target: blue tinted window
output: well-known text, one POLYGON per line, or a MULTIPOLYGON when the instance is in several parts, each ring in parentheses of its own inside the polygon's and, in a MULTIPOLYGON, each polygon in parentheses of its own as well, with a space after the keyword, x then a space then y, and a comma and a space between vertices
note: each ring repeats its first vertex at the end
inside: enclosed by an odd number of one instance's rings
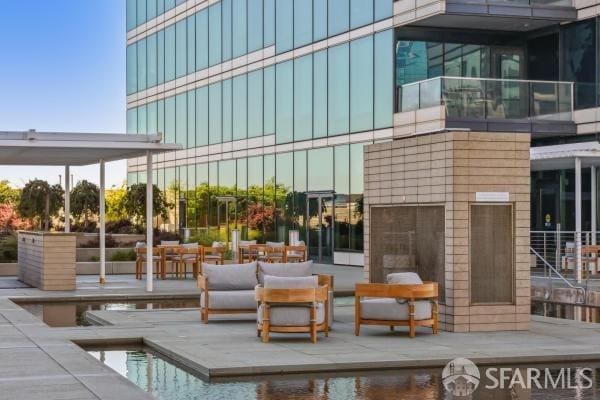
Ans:
POLYGON ((137 3, 137 15, 136 17, 137 21, 137 25, 140 25, 146 22, 146 1, 142 0, 138 0, 137 3))
POLYGON ((261 136, 263 133, 263 70, 258 70, 248 73, 248 80, 248 137, 252 137, 261 136))
POLYGON ((146 38, 137 42, 137 58, 138 62, 137 65, 138 77, 137 75, 138 91, 146 89, 147 85, 147 76, 146 53, 146 38))
POLYGON ((147 132, 147 111, 146 113, 147 108, 145 104, 144 106, 142 106, 138 107, 137 112, 137 132, 140 134, 146 134, 147 132))
POLYGON ((176 23, 176 78, 186 75, 187 71, 187 29, 186 20, 182 20, 176 23))
POLYGON ((178 5, 182 4, 187 0, 176 0, 176 5, 178 5))
POLYGON ((264 0, 264 46, 267 47, 273 45, 275 42, 275 0, 264 0))
POLYGON ((278 0, 276 8, 276 52, 279 53, 293 49, 293 0, 278 0))
POLYGON ((286 143, 293 141, 293 61, 288 61, 276 65, 276 143, 286 143))
POLYGON ((294 0, 294 47, 299 47, 307 44, 312 41, 312 0, 294 0))
POLYGON ((233 86, 232 81, 233 80, 229 79, 222 82, 222 102, 223 106, 222 115, 223 120, 222 124, 223 136, 223 142, 231 141, 233 136, 233 86))
POLYGON ((167 11, 175 7, 175 0, 164 0, 165 6, 165 11, 167 11))
POLYGON ((147 19, 148 21, 156 17, 157 13, 157 0, 147 0, 147 19))
POLYGON ((314 90, 313 97, 314 101, 313 130, 313 137, 323 137, 327 136, 327 91, 328 87, 327 82, 327 49, 313 54, 313 75, 314 79, 313 86, 314 90))
POLYGON ((248 0, 248 52, 253 52, 263 47, 263 0, 248 0))
POLYGON ((202 146, 207 145, 209 141, 208 138, 209 137, 208 124, 209 120, 208 115, 209 108, 208 97, 208 88, 209 87, 206 86, 196 89, 196 146, 202 146))
POLYGON ((308 191, 333 190, 333 147, 326 147, 324 148, 314 149, 308 151, 308 160, 307 164, 308 168, 308 191))
POLYGON ((345 133, 349 131, 349 46, 347 44, 329 48, 328 61, 328 132, 329 136, 345 133))
POLYGON ((196 100, 196 90, 191 90, 187 92, 187 111, 186 115, 187 121, 187 147, 192 148, 196 146, 195 136, 196 136, 195 118, 196 100))
POLYGON ((327 0, 314 0, 313 5, 314 8, 313 13, 313 35, 315 41, 323 39, 327 37, 327 0))
POLYGON ((353 29, 371 23, 373 20, 373 0, 350 0, 351 4, 350 15, 350 28, 353 29))
POLYGON ((247 17, 246 0, 233 0, 233 59, 247 53, 247 17))
POLYGON ((176 122, 175 109, 176 109, 175 104, 175 97, 171 97, 165 99, 165 143, 175 143, 176 138, 175 127, 176 122))
POLYGON ((393 30, 391 29, 378 33, 374 37, 374 58, 375 62, 374 77, 374 128, 392 127, 393 119, 393 85, 394 74, 393 70, 394 66, 393 51, 393 30))
POLYGON ((264 90, 263 97, 264 95, 264 124, 263 128, 265 136, 266 135, 275 133, 275 66, 269 66, 263 70, 264 90))
POLYGON ((245 139, 247 136, 247 75, 240 75, 233 78, 233 122, 234 140, 241 139, 245 139))
POLYGON ((126 118, 127 120, 127 133, 133 134, 137 133, 137 108, 132 108, 127 110, 126 118))
POLYGON ((157 35, 153 34, 147 38, 147 86, 151 87, 155 86, 158 82, 157 56, 157 35))
POLYGON ((160 84, 164 82, 165 78, 165 47, 164 34, 164 30, 160 30, 162 31, 157 32, 157 75, 157 83, 160 84))
POLYGON ((158 130, 158 123, 157 106, 157 102, 154 102, 147 104, 147 134, 157 134, 158 130))
POLYGON ((137 15, 136 17, 137 7, 136 0, 127 0, 126 5, 126 28, 128 31, 136 27, 137 25, 137 15))
POLYGON ((165 12, 165 0, 157 0, 157 15, 159 15, 165 12))
POLYGON ((368 36, 364 38, 352 41, 350 47, 350 131, 355 132, 373 129, 373 36, 368 36))
POLYGON ((232 0, 223 0, 222 3, 222 59, 223 62, 232 58, 232 40, 233 42, 232 33, 232 0))
POLYGON ((209 144, 221 143, 222 139, 222 95, 221 82, 209 86, 209 144))
POLYGON ((329 37, 343 32, 348 31, 349 23, 349 4, 350 0, 329 0, 328 13, 328 31, 329 37))
POLYGON ((294 60, 294 86, 293 90, 294 98, 294 141, 312 139, 312 111, 313 107, 312 100, 312 71, 313 67, 312 62, 312 55, 307 55, 294 60))
POLYGON ((374 0, 374 18, 376 21, 387 18, 391 17, 393 12, 393 4, 392 0, 374 0))
POLYGON ((175 27, 176 26, 172 25, 165 29, 165 82, 175 79, 175 62, 176 58, 175 51, 176 45, 175 36, 175 27))
POLYGON ((126 78, 127 94, 131 94, 137 92, 137 47, 135 43, 128 46, 126 53, 126 78))
POLYGON ((209 7, 209 65, 213 65, 221 63, 221 3, 217 3, 209 7))
POLYGON ((190 74, 196 71, 196 55, 195 53, 196 49, 195 38, 196 40, 196 35, 195 31, 196 27, 196 18, 193 16, 187 17, 187 74, 190 74))
POLYGON ((209 10, 205 9, 200 12, 196 14, 196 38, 195 42, 196 46, 196 66, 197 70, 201 70, 208 67, 208 50, 209 46, 208 29, 208 11, 209 10))

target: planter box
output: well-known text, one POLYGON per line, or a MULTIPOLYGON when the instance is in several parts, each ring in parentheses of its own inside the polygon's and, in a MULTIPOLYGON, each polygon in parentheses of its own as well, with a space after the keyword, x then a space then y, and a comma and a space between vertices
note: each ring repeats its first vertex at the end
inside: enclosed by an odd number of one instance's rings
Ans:
POLYGON ((20 231, 18 235, 18 279, 31 286, 37 287, 43 290, 74 290, 76 286, 75 278, 76 274, 75 247, 76 239, 75 234, 65 233, 31 232, 20 231))
MULTIPOLYGON (((128 246, 133 243, 140 241, 145 241, 145 234, 107 234, 107 236, 111 236, 119 245, 128 246)), ((77 238, 77 248, 84 247, 95 241, 99 238, 99 233, 81 233, 77 232, 79 233, 75 233, 77 238)))

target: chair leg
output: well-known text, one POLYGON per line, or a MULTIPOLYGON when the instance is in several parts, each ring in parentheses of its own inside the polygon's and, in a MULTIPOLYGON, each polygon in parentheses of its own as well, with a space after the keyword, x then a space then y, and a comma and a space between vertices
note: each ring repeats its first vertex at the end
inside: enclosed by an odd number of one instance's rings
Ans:
POLYGON ((314 303, 310 310, 310 335, 311 341, 312 343, 316 343, 317 341, 316 310, 314 303))
POLYGON ((269 336, 270 322, 270 308, 268 304, 263 303, 262 330, 262 342, 264 343, 268 343, 270 338, 269 336))
POLYGON ((355 296, 355 332, 355 336, 359 336, 360 332, 360 323, 361 319, 360 310, 360 296, 355 296))
POLYGON ((355 336, 359 336, 360 334, 360 322, 355 322, 355 336))
POLYGON ((390 325, 390 331, 394 332, 392 331, 394 331, 394 326, 392 325, 390 325))
POLYGON ((415 336, 415 329, 414 310, 414 304, 413 302, 409 302, 409 336, 412 338, 416 337, 415 336))
POLYGON ((202 310, 203 314, 203 316, 202 316, 204 324, 208 324, 208 310, 207 308, 203 308, 202 310))

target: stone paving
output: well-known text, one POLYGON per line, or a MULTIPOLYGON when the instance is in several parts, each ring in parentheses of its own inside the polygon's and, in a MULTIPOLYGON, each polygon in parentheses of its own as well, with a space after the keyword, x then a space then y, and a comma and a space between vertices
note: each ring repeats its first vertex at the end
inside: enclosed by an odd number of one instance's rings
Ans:
MULTIPOLYGON (((197 309, 176 310, 92 311, 89 316, 110 325, 89 327, 50 328, 10 300, 14 298, 61 299, 74 298, 87 299, 123 297, 138 298, 147 296, 143 284, 128 276, 111 276, 105 288, 99 288, 94 277, 78 277, 78 290, 71 292, 45 292, 29 288, 0 289, 0 399, 150 399, 146 393, 89 355, 76 344, 125 343, 142 342, 197 370, 205 376, 214 378, 227 376, 290 372, 341 371, 382 368, 437 367, 456 357, 468 357, 481 364, 551 362, 600 360, 600 325, 533 317, 530 332, 458 333, 442 332, 435 336, 425 329, 419 329, 416 339, 410 339, 403 329, 393 333, 383 327, 363 327, 360 338, 353 335, 353 306, 349 301, 337 301, 334 326, 329 338, 320 335, 318 344, 311 344, 306 335, 273 334, 271 343, 265 345, 257 338, 253 316, 215 316, 208 325, 201 324, 197 309)), ((195 296, 198 292, 192 281, 156 281, 156 291, 151 297, 195 296)), ((337 284, 351 286, 353 278, 347 276, 343 278, 336 273, 337 284)), ((350 276, 357 270, 340 270, 350 276)), ((357 279, 362 278, 362 271, 358 270, 357 279)))

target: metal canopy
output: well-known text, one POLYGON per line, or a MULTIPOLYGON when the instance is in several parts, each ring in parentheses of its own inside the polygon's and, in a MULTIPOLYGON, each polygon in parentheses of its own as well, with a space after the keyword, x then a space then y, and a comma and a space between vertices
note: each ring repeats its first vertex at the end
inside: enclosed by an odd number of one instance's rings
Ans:
MULTIPOLYGON (((146 205, 146 244, 146 260, 153 260, 153 230, 152 226, 153 208, 152 154, 183 149, 181 145, 160 143, 162 135, 149 135, 37 132, 32 130, 27 132, 0 132, 0 165, 65 166, 65 202, 64 206, 65 222, 65 232, 70 232, 70 190, 69 183, 70 167, 99 164, 100 170, 99 236, 100 242, 100 271, 99 282, 105 284, 106 265, 105 194, 105 162, 135 157, 146 156, 146 205)), ((146 267, 146 291, 153 291, 152 273, 153 263, 149 262, 146 267)))
POLYGON ((0 132, 0 165, 9 165, 80 166, 96 164, 102 159, 106 162, 143 156, 149 151, 157 153, 182 149, 180 145, 160 143, 161 135, 104 134, 94 133, 65 133, 28 131, 30 132, 0 132))
POLYGON ((575 159, 578 158, 581 160, 581 166, 585 167, 600 166, 600 143, 595 142, 585 142, 566 144, 547 146, 532 147, 530 150, 531 171, 539 171, 565 169, 570 169, 574 168, 575 159))

